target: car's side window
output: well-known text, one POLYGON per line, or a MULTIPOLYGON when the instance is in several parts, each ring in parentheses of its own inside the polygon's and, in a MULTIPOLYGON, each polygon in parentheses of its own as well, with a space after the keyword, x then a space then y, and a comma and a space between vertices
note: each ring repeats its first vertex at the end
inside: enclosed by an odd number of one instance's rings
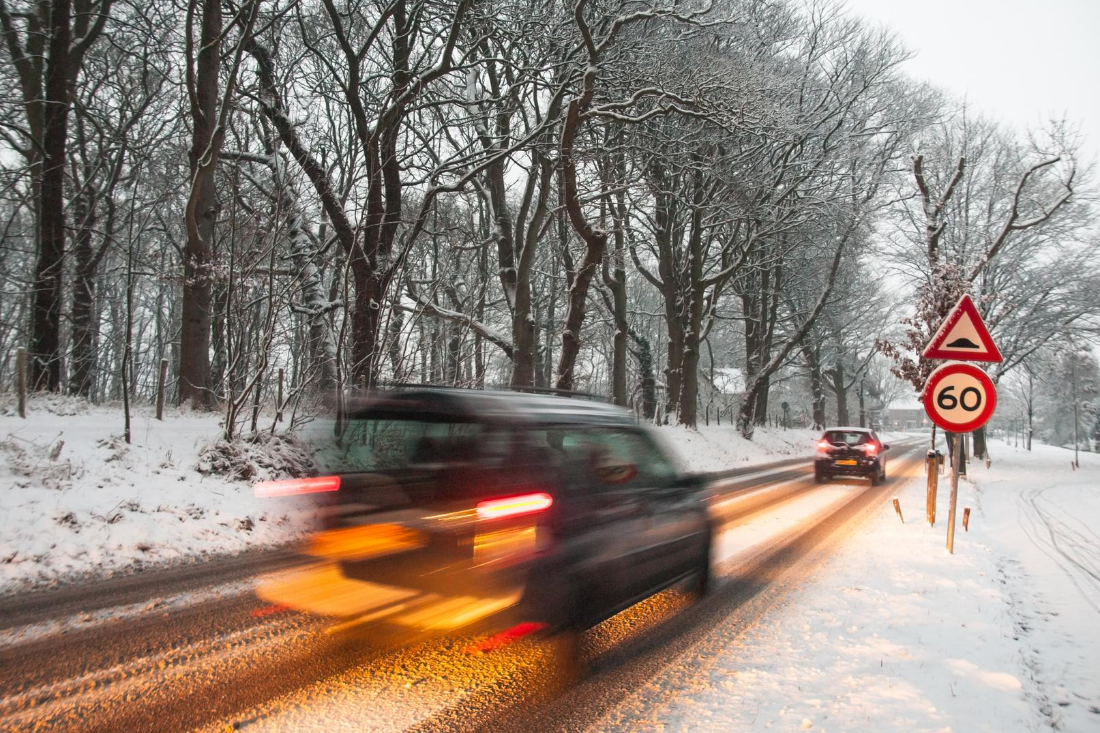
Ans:
POLYGON ((647 488, 663 487, 677 476, 677 471, 655 443, 643 432, 627 429, 609 431, 609 442, 615 445, 620 455, 637 469, 638 484, 647 488))
POLYGON ((652 441, 642 432, 627 428, 610 428, 604 427, 588 428, 572 426, 546 430, 547 445, 579 480, 575 485, 576 490, 588 493, 604 493, 663 487, 677 475, 675 468, 652 441))

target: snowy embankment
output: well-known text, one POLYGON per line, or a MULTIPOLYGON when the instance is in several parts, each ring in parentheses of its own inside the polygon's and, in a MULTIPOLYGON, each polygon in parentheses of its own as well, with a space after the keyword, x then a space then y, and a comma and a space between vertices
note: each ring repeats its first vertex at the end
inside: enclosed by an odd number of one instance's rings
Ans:
POLYGON ((641 729, 679 730, 950 731, 1069 731, 1075 733, 1100 730, 1100 495, 1100 456, 1083 455, 1081 471, 1070 470, 1071 452, 1039 445, 1032 454, 994 442, 994 468, 971 467, 972 483, 960 482, 959 516, 964 506, 971 506, 970 532, 958 525, 954 556, 945 551, 948 484, 942 481, 937 526, 931 529, 924 520, 924 475, 908 480, 897 492, 907 523, 902 524, 889 505, 816 571, 814 579, 779 611, 748 631, 733 631, 723 653, 695 673, 693 683, 648 717, 641 729))
POLYGON ((733 426, 704 426, 695 431, 672 427, 662 427, 656 431, 662 440, 679 455, 686 470, 697 472, 708 472, 728 470, 797 457, 811 458, 814 454, 817 440, 821 438, 821 432, 808 429, 756 428, 752 441, 745 440, 733 426))
MULTIPOLYGON (((73 398, 31 398, 26 420, 15 415, 10 400, 0 418, 0 594, 92 575, 101 577, 142 568, 282 545, 298 537, 308 527, 307 517, 294 513, 292 501, 271 502, 254 499, 251 482, 277 474, 270 466, 250 464, 255 474, 248 479, 228 480, 223 474, 199 472, 200 453, 220 438, 220 415, 175 412, 158 422, 149 407, 138 407, 133 414, 131 444, 123 442, 121 408, 93 407, 73 398)), ((732 427, 712 427, 695 433, 677 428, 659 429, 690 471, 714 471, 813 453, 813 436, 809 431, 759 430, 755 443, 743 440, 732 427)))
MULTIPOLYGON (((200 451, 219 439, 219 416, 177 413, 157 422, 148 408, 137 408, 132 418, 132 443, 123 442, 121 410, 87 406, 83 401, 65 398, 32 399, 26 420, 9 413, 0 418, 0 593, 53 583, 80 576, 107 576, 117 572, 276 545, 292 540, 304 528, 303 519, 294 517, 286 504, 262 503, 253 497, 251 482, 199 473, 200 451)), ((256 479, 271 471, 255 464, 256 479)))

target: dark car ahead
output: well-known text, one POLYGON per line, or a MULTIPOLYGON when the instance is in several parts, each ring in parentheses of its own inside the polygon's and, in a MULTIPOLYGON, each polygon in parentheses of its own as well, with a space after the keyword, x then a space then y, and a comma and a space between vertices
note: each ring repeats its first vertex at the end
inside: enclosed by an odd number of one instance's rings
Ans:
POLYGON ((866 428, 844 427, 834 427, 826 430, 817 445, 817 454, 814 465, 816 482, 822 483, 837 475, 860 476, 868 478, 876 485, 886 480, 886 452, 890 446, 882 442, 874 431, 866 428))
POLYGON ((371 638, 407 639, 426 634, 519 628, 576 633, 663 589, 686 579, 701 593, 709 582, 711 532, 700 480, 679 472, 663 449, 625 410, 597 403, 554 396, 455 389, 420 389, 386 394, 351 412, 340 445, 324 452, 325 476, 257 485, 257 495, 311 494, 322 526, 303 551, 317 562, 302 570, 265 581, 257 592, 268 601, 334 618, 334 630, 356 630, 371 638))

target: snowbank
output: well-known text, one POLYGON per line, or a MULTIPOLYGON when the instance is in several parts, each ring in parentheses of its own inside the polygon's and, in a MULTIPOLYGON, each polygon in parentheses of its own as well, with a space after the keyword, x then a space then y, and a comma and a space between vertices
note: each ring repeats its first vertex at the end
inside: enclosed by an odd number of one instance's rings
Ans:
POLYGON ((656 428, 656 433, 663 442, 678 454, 687 470, 698 472, 720 471, 795 457, 813 457, 820 432, 807 429, 756 428, 753 441, 745 440, 733 426, 719 426, 701 427, 697 430, 689 430, 679 427, 668 426, 656 428))
POLYGON ((271 546, 291 541, 304 527, 304 519, 293 516, 286 503, 262 503, 253 498, 251 483, 198 473, 199 451, 216 440, 220 432, 218 415, 178 413, 157 422, 149 411, 138 408, 132 419, 132 444, 122 441, 122 410, 89 406, 81 401, 54 397, 32 400, 25 420, 10 414, 0 416, 0 589, 6 593, 31 585, 50 584, 80 574, 106 575, 150 565, 235 553, 258 546, 271 546))

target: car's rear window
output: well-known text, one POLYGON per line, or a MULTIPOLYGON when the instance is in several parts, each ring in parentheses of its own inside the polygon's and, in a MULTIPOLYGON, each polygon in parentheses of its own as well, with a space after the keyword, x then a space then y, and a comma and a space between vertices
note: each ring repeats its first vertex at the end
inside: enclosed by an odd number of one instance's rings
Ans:
POLYGON ((855 446, 874 441, 869 433, 858 431, 826 431, 824 439, 830 443, 837 444, 843 444, 851 446, 855 446))

